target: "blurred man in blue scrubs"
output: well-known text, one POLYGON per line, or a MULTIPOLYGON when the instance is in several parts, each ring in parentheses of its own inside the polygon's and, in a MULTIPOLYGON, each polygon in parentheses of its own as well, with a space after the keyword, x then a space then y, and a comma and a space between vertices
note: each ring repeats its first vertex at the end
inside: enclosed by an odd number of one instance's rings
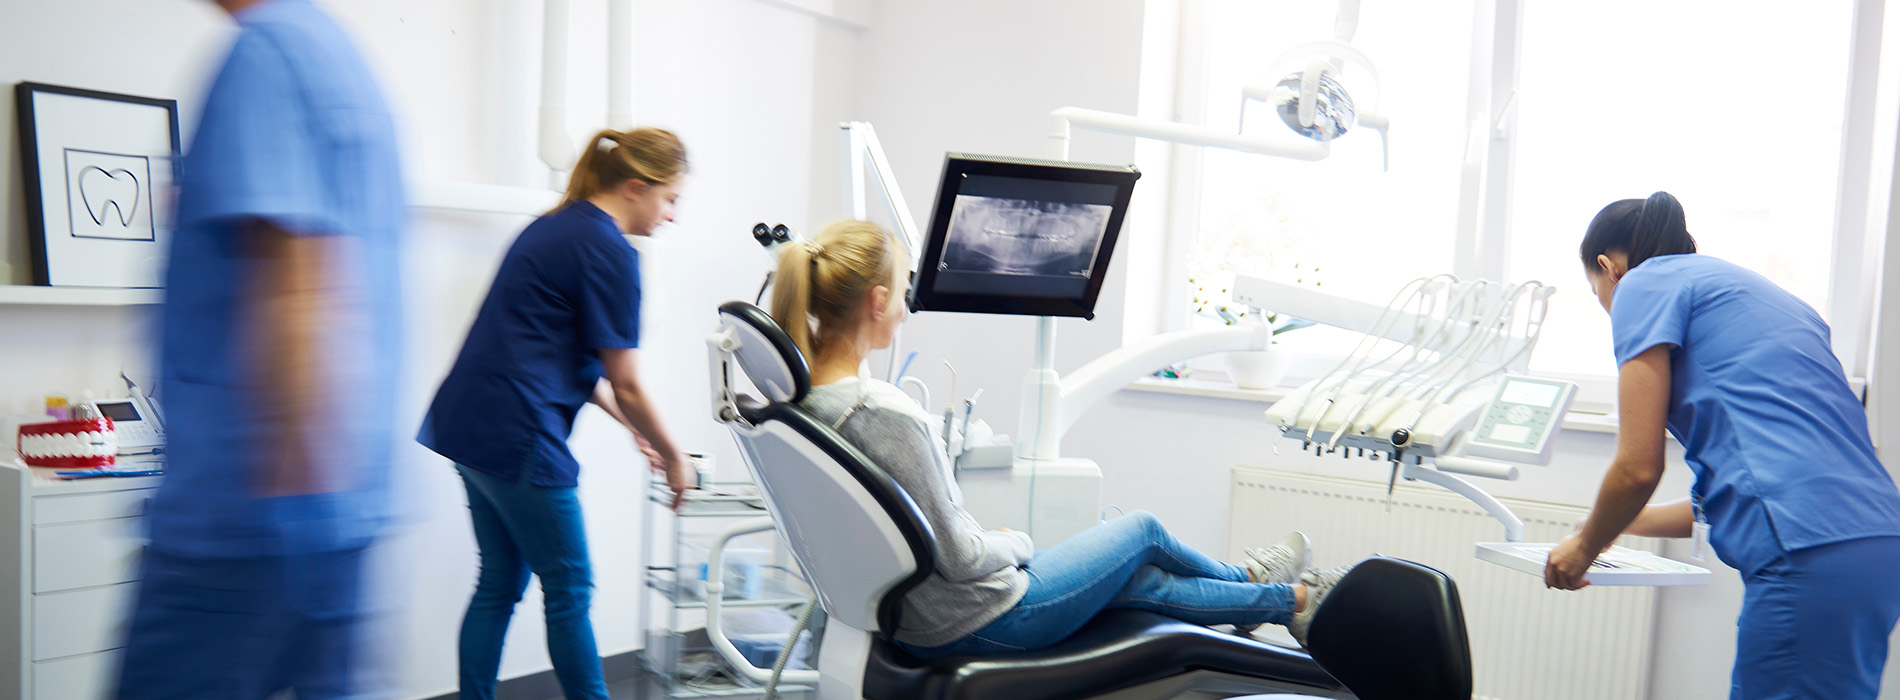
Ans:
POLYGON ((160 382, 170 418, 169 469, 148 510, 150 533, 119 686, 120 698, 255 699, 289 688, 301 700, 363 696, 352 670, 362 615, 359 602, 365 550, 385 522, 393 395, 399 346, 398 244, 406 214, 392 118, 366 64, 341 26, 307 0, 217 0, 242 28, 204 100, 199 123, 180 167, 180 190, 163 317, 160 382))

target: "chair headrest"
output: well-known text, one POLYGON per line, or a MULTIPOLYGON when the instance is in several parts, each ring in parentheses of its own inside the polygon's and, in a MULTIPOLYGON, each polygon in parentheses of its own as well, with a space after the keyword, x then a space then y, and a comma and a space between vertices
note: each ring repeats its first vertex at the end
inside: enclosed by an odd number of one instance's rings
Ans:
POLYGON ((806 360, 791 339, 768 313, 752 304, 741 301, 730 301, 718 307, 722 325, 734 329, 739 335, 739 349, 733 354, 742 370, 769 401, 795 403, 803 399, 811 387, 809 369, 806 360))
POLYGON ((1453 579, 1438 570, 1403 560, 1375 556, 1358 564, 1327 594, 1315 615, 1306 647, 1312 658, 1362 700, 1468 700, 1472 695, 1472 662, 1461 602, 1453 579))

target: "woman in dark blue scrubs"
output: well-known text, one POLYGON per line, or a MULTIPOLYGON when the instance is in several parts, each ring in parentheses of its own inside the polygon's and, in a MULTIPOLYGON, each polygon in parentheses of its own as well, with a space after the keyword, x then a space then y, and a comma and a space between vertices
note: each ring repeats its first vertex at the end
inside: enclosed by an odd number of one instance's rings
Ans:
POLYGON ((451 372, 440 387, 418 438, 421 443, 455 462, 465 484, 481 561, 480 575, 460 631, 460 686, 463 699, 493 699, 505 631, 532 573, 540 579, 544 595, 549 655, 567 698, 608 698, 590 621, 591 567, 576 490, 579 465, 565 444, 581 405, 594 402, 631 431, 656 470, 664 471, 677 500, 690 469, 637 378, 640 297, 639 256, 622 234, 645 236, 672 219, 680 181, 687 167, 684 145, 668 130, 644 128, 627 132, 603 131, 590 141, 575 168, 563 204, 527 227, 508 251, 451 372))
POLYGON ((1590 225, 1580 251, 1589 281, 1610 316, 1620 377, 1618 447, 1592 511, 1579 532, 1553 549, 1546 569, 1547 586, 1572 590, 1583 587, 1589 563, 1621 534, 1672 538, 1711 535, 1715 554, 1742 574, 1745 585, 1730 698, 1743 699, 1874 700, 1892 631, 1900 612, 1900 490, 1874 453, 1864 409, 1831 349, 1828 326, 1811 307, 1757 274, 1698 253, 1676 198, 1660 191, 1645 200, 1625 199, 1603 208, 1590 225), (1664 470, 1664 428, 1680 442, 1696 478, 1689 498, 1645 506, 1664 470))

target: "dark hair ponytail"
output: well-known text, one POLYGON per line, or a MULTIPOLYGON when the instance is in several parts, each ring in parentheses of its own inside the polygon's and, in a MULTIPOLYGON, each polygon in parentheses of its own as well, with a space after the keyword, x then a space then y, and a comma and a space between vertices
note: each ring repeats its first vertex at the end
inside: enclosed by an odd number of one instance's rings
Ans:
POLYGON ((1623 251, 1628 257, 1628 265, 1631 270, 1652 257, 1698 252, 1695 241, 1686 229, 1686 217, 1678 200, 1667 192, 1658 191, 1643 200, 1630 199, 1620 200, 1603 208, 1590 223, 1580 249, 1581 258, 1586 269, 1597 269, 1597 257, 1613 250, 1623 251))

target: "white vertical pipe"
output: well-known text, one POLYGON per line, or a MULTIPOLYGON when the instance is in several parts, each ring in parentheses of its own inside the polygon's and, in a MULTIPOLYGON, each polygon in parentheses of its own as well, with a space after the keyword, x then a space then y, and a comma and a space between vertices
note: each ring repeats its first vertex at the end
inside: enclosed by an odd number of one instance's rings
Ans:
POLYGON ((495 184, 512 187, 539 187, 536 177, 539 171, 536 137, 537 101, 532 93, 538 72, 537 48, 532 29, 540 9, 529 3, 488 3, 484 19, 485 50, 481 53, 479 69, 490 79, 482 82, 484 109, 479 110, 489 139, 486 149, 494 159, 495 184))
MULTIPOLYGON (((840 133, 844 168, 843 179, 845 206, 851 217, 858 220, 868 220, 867 186, 864 168, 863 140, 857 129, 858 122, 846 122, 840 124, 840 133)), ((916 255, 915 245, 911 254, 916 255)))
MULTIPOLYGON (((1034 364, 1025 379, 1022 411, 1020 415, 1022 441, 1018 456, 1034 460, 1058 459, 1061 433, 1059 426, 1060 377, 1054 369, 1055 359, 1056 325, 1053 317, 1038 317, 1034 364)), ((1059 110, 1052 117, 1050 140, 1051 157, 1057 160, 1068 161, 1071 129, 1070 119, 1059 110)))
POLYGON ((633 65, 634 61, 633 42, 633 0, 608 0, 608 128, 624 130, 633 127, 633 65))
POLYGON ((566 128, 567 108, 569 0, 544 0, 544 12, 541 99, 538 154, 550 170, 550 188, 562 189, 562 174, 572 169, 577 157, 574 143, 566 128))

